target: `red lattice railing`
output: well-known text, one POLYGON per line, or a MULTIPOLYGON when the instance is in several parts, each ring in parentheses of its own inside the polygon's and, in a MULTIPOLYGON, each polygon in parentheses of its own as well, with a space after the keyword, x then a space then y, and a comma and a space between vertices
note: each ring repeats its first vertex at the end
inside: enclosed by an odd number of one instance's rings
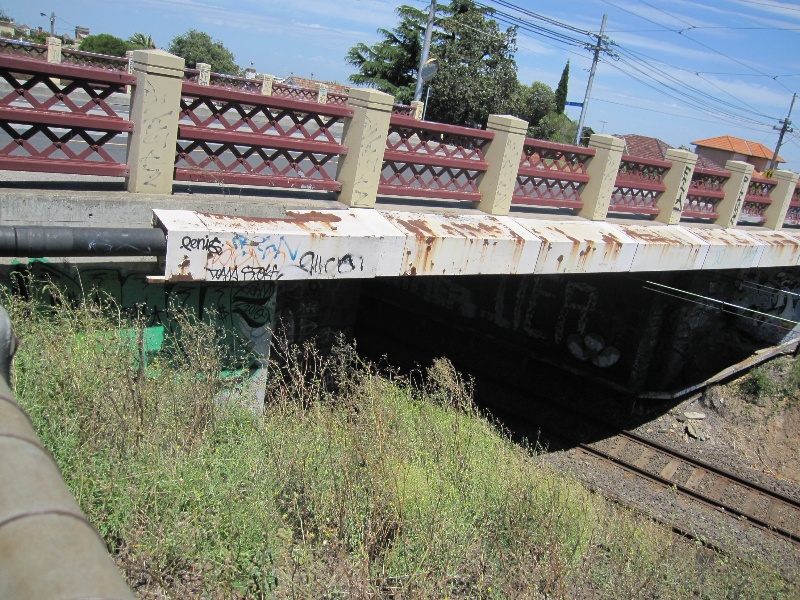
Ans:
POLYGON ((527 138, 523 148, 512 204, 579 209, 583 207, 580 192, 589 179, 586 169, 588 162, 595 154, 594 149, 568 145, 527 138))
POLYGON ((350 97, 346 94, 342 93, 333 93, 329 91, 328 96, 327 103, 330 104, 342 106, 346 106, 350 97))
POLYGON ((715 220, 719 217, 718 206, 724 197, 724 185, 731 176, 729 171, 707 169, 696 167, 682 212, 682 218, 697 218, 715 220))
MULTIPOLYGON (((211 72, 209 78, 209 85, 211 86, 240 91, 248 93, 261 93, 262 81, 255 79, 250 79, 242 77, 211 72)), ((184 69, 184 81, 195 83, 199 83, 200 71, 197 69, 187 69, 184 69)))
POLYGON ((776 180, 753 176, 748 187, 744 200, 740 214, 740 221, 744 216, 745 220, 763 223, 766 219, 765 212, 768 206, 772 204, 771 193, 777 184, 776 180))
POLYGON ((416 120, 412 117, 394 114, 391 118, 378 193, 387 195, 446 199, 480 201, 481 197, 477 184, 477 177, 487 169, 484 150, 494 137, 494 133, 470 128, 416 120))
POLYGON ((414 106, 399 104, 394 104, 392 108, 392 114, 405 116, 414 117, 416 110, 414 106))
POLYGON ((62 59, 61 64, 69 64, 77 66, 89 67, 119 71, 127 73, 129 62, 128 58, 91 53, 76 50, 62 49, 61 55, 62 59))
POLYGON ((183 85, 177 147, 175 176, 176 180, 338 191, 342 185, 336 181, 334 170, 336 158, 348 150, 334 139, 331 128, 353 112, 350 108, 255 94, 183 81, 183 85))
POLYGON ((133 76, 116 71, 50 63, 37 59, 25 58, 0 54, 0 76, 11 88, 0 100, 0 169, 30 171, 117 176, 127 175, 129 170, 126 164, 126 135, 133 131, 133 123, 122 117, 110 100, 112 94, 125 91, 126 86, 136 82, 133 76))
POLYGON ((10 54, 19 57, 24 57, 42 60, 46 60, 48 51, 46 45, 38 44, 3 38, 0 38, 0 55, 10 54))
POLYGON ((642 158, 623 154, 610 203, 609 212, 622 212, 640 214, 655 215, 659 213, 659 209, 656 203, 660 194, 665 191, 663 177, 672 165, 672 162, 642 158))
POLYGON ((800 225, 800 185, 794 190, 784 222, 786 224, 794 226, 800 225))
POLYGON ((273 85, 273 96, 287 98, 304 101, 317 102, 318 96, 318 90, 308 88, 304 88, 286 85, 282 83, 275 82, 273 85))

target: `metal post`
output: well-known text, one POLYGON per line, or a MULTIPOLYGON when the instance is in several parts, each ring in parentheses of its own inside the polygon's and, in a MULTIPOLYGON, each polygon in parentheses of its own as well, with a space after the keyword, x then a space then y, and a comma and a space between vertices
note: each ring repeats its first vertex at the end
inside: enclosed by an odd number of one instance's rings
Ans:
POLYGON ((56 16, 54 12, 54 10, 51 14, 50 19, 51 26, 50 33, 51 37, 55 37, 55 24, 56 16))
POLYGON ((587 109, 596 68, 603 42, 603 37, 607 19, 607 14, 604 13, 600 31, 594 51, 594 55, 586 90, 584 101, 581 110, 576 137, 575 145, 580 145, 580 143, 585 116, 587 109))
POLYGON ((423 82, 421 73, 423 67, 427 61, 430 48, 433 27, 436 9, 436 0, 431 0, 429 14, 425 34, 415 90, 414 101, 418 101, 421 100, 422 94, 423 82))

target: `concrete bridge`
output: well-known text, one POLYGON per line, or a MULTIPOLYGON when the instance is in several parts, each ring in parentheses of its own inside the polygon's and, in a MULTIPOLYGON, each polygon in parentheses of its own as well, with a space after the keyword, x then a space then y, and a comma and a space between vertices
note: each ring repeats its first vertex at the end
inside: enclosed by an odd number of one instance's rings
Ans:
POLYGON ((143 307, 153 327, 169 327, 168 306, 173 299, 200 312, 213 308, 265 356, 277 318, 288 324, 295 337, 330 340, 336 331, 354 332, 367 305, 378 314, 403 300, 402 310, 468 320, 484 339, 502 338, 526 353, 603 372, 603 378, 629 390, 673 388, 700 378, 761 346, 786 342, 797 320, 800 202, 796 173, 778 170, 771 179, 758 177, 748 163, 729 161, 724 170, 700 169, 693 153, 670 149, 665 162, 624 155, 622 140, 595 134, 585 148, 526 138, 527 123, 510 116, 491 115, 484 130, 420 121, 421 106, 397 106, 391 97, 375 90, 353 89, 348 97, 282 86, 268 76, 249 79, 212 74, 206 65, 185 71, 182 59, 159 51, 135 51, 127 60, 63 50, 52 39, 46 47, 0 41, 0 71, 8 85, 0 102, 0 168, 4 169, 0 207, 7 274, 25 268, 59 281, 76 294, 93 287, 105 289, 126 308, 143 307), (154 230, 156 245, 107 241, 120 230, 154 230), (732 339, 723 314, 726 307, 737 315, 732 339), (54 251, 47 238, 71 239, 65 250, 54 251), (693 357, 702 348, 707 354, 701 362, 693 357), (715 353, 714 339, 727 349, 715 353))

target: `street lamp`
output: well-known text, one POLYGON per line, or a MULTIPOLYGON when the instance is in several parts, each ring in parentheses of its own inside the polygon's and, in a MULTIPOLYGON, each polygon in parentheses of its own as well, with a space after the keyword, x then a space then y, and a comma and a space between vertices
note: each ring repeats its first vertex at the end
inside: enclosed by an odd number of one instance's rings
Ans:
MULTIPOLYGON (((55 24, 56 16, 54 12, 52 12, 50 16, 50 35, 51 37, 55 37, 55 24)), ((46 13, 41 12, 40 15, 46 17, 47 17, 46 13)))

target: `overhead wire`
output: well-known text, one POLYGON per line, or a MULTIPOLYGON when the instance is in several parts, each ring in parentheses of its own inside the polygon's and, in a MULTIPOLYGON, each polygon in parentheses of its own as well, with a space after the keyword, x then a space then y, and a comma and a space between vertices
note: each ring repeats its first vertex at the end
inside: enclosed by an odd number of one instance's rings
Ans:
POLYGON ((649 88, 675 100, 705 113, 713 115, 716 114, 723 115, 729 119, 740 121, 765 127, 771 127, 771 124, 762 122, 727 111, 719 109, 711 102, 699 99, 688 97, 679 90, 667 84, 661 84, 665 89, 660 88, 641 77, 649 77, 648 73, 636 65, 632 65, 624 60, 619 61, 642 75, 640 76, 630 72, 613 62, 604 61, 604 63, 616 69, 649 88))
POLYGON ((738 0, 739 2, 747 4, 763 6, 774 8, 782 10, 787 10, 800 12, 800 8, 797 8, 780 4, 769 3, 752 0, 738 0))
MULTIPOLYGON (((681 117, 679 118, 715 124, 725 124, 731 122, 723 117, 707 119, 655 109, 648 107, 608 100, 600 98, 596 98, 595 100, 602 103, 611 104, 647 111, 651 113, 664 114, 670 116, 681 117)), ((763 128, 739 124, 740 128, 759 132, 763 132, 763 128)), ((713 115, 706 115, 712 118, 713 115)))
MULTIPOLYGON (((726 58, 762 75, 772 78, 773 77, 738 59, 722 52, 689 36, 684 35, 685 29, 675 32, 686 39, 708 50, 726 58)), ((601 0, 601 1, 622 11, 632 15, 664 29, 671 31, 669 27, 641 15, 633 11, 613 3, 609 0, 601 0)), ((794 91, 775 79, 774 80, 780 85, 789 91, 794 91)), ((639 1, 650 6, 643 0, 639 1)), ((670 15, 678 21, 677 17, 670 15)))
POLYGON ((656 66, 652 63, 639 57, 641 54, 619 47, 620 51, 631 60, 635 61, 648 68, 645 75, 658 82, 658 79, 651 74, 649 70, 655 71, 675 84, 684 87, 694 93, 704 97, 714 102, 720 103, 732 108, 774 121, 778 117, 767 115, 748 105, 718 86, 704 78, 698 75, 702 79, 719 90, 737 100, 739 104, 736 104, 722 100, 677 78, 656 66), (742 104, 746 109, 741 106, 742 104))

